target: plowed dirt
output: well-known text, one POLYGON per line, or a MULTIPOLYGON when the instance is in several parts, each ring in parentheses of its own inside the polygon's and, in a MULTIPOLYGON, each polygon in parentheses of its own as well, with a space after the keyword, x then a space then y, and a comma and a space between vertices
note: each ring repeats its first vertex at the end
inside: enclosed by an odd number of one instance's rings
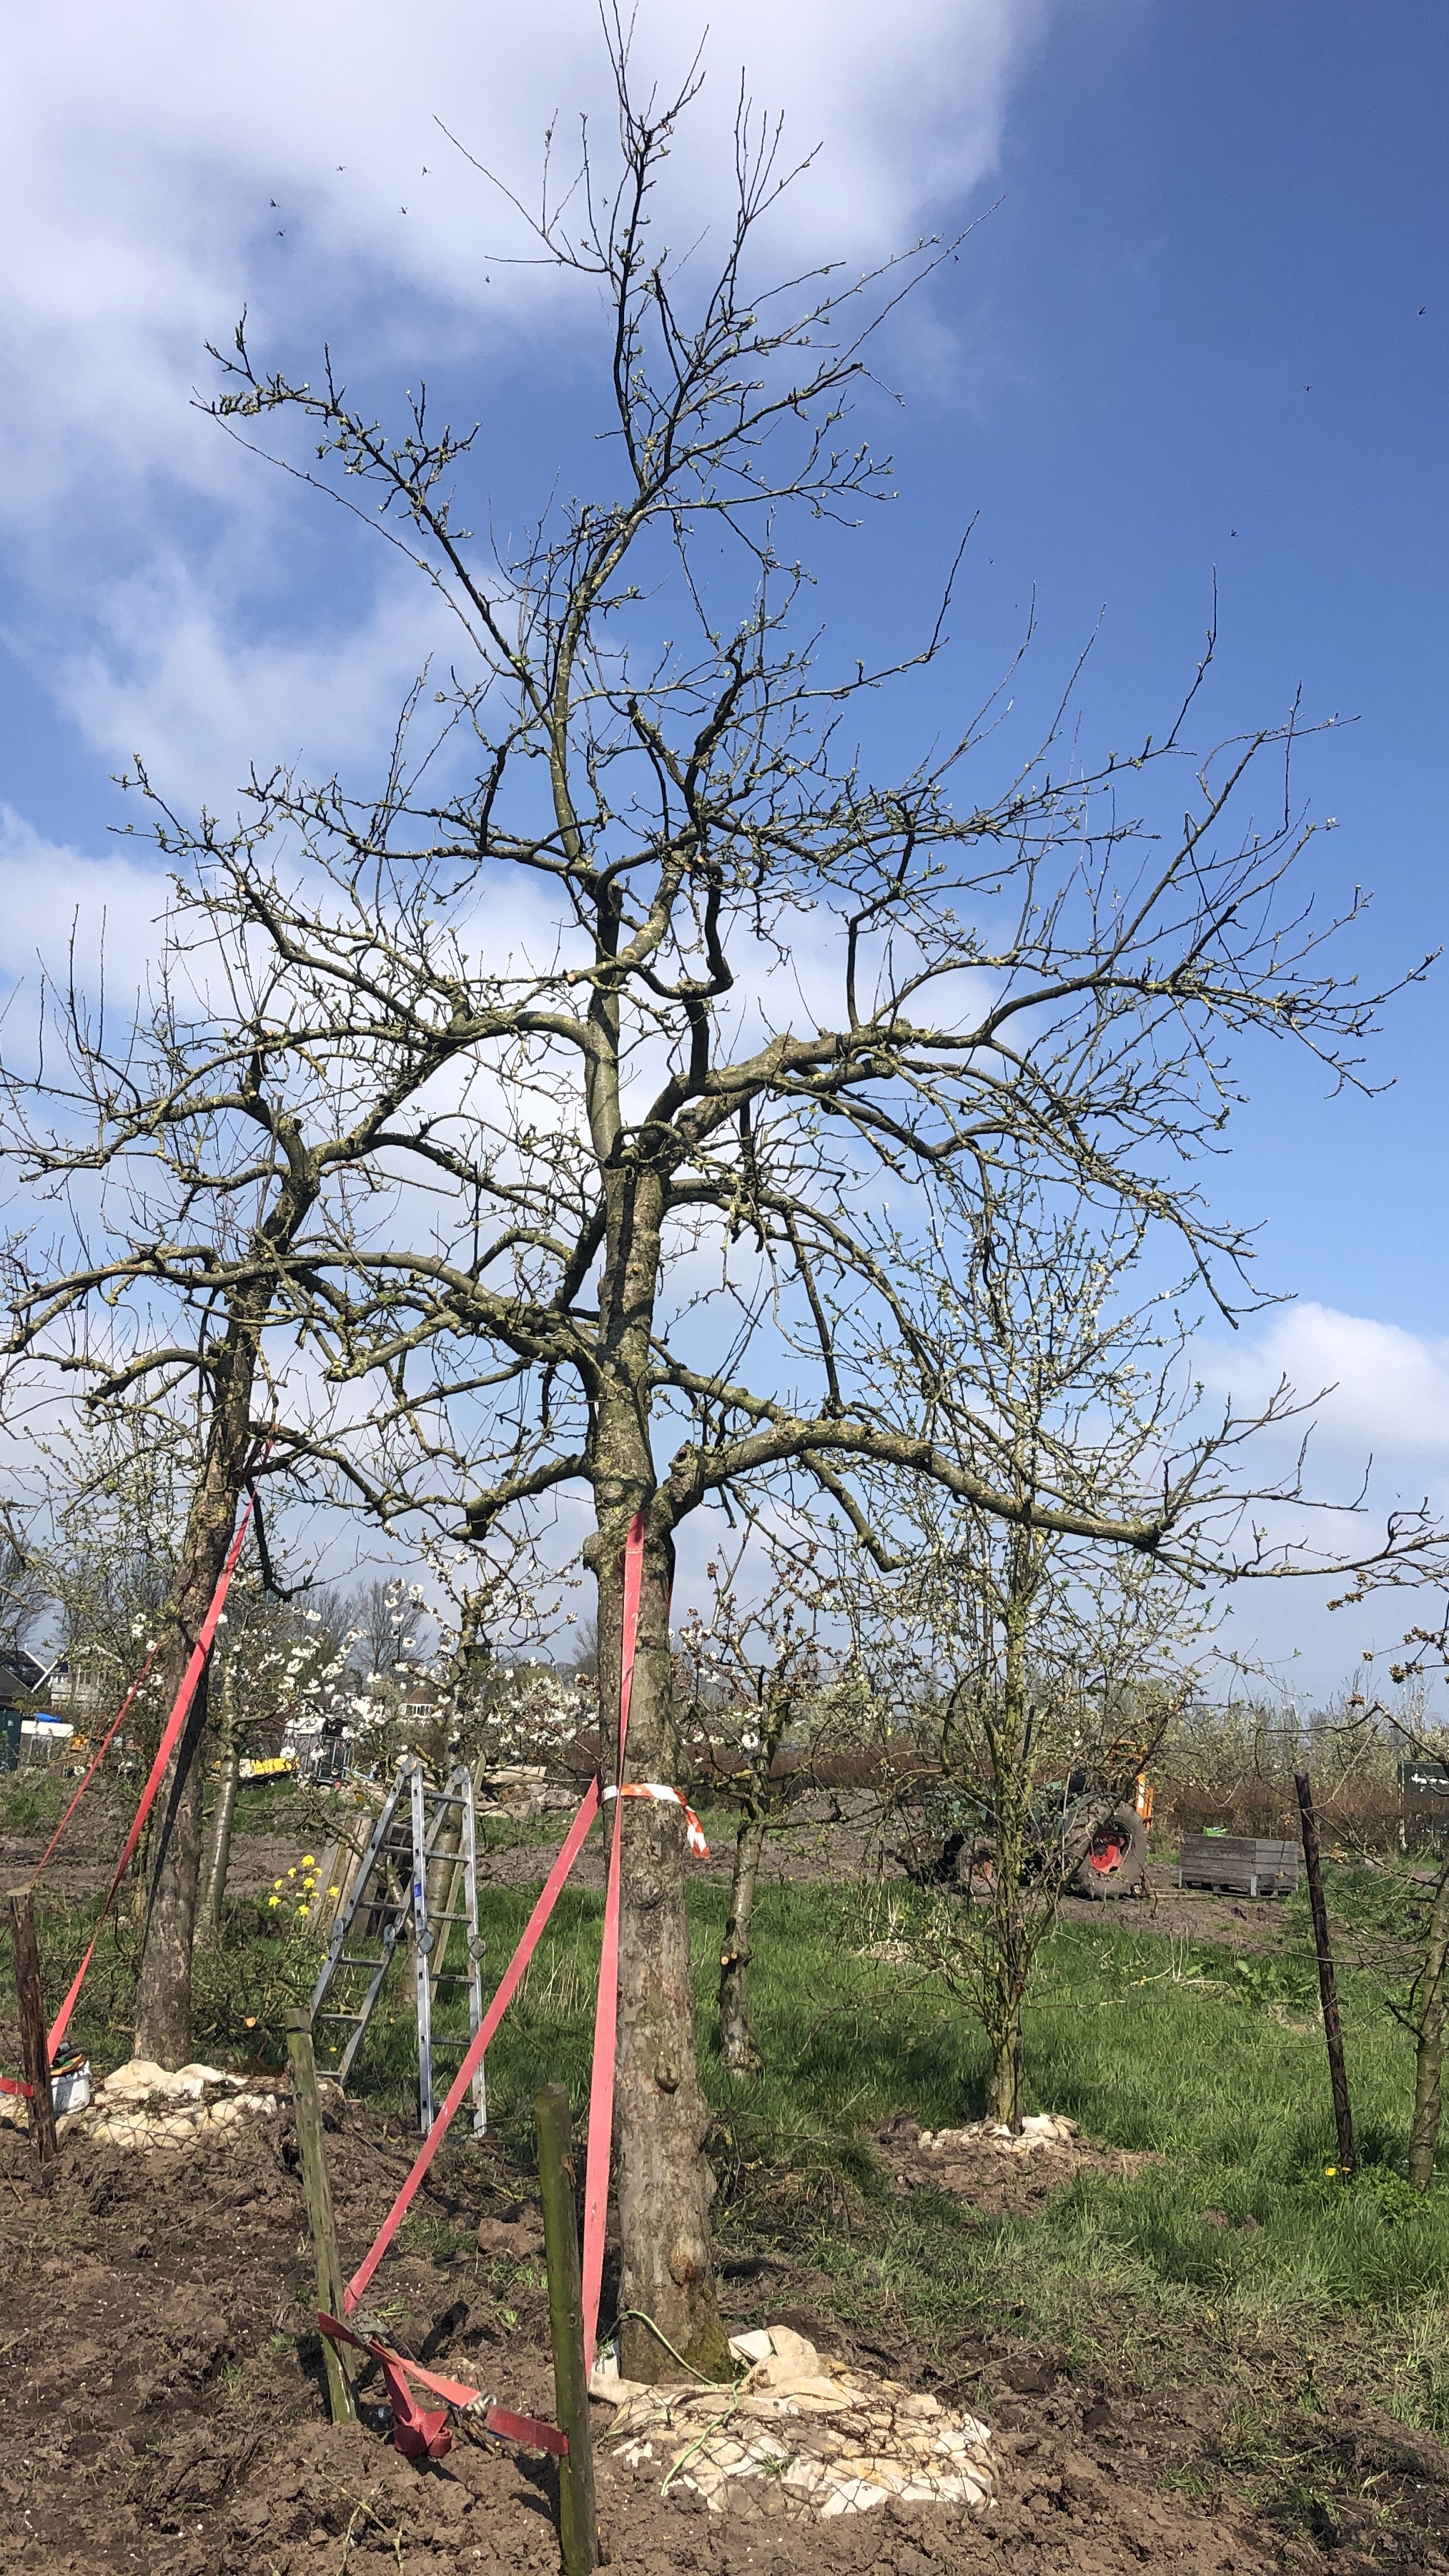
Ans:
MULTIPOLYGON (((445 2462, 414 2467, 398 2455, 375 2420, 352 2432, 327 2425, 309 2303, 310 2263, 289 2109, 228 2145, 148 2159, 68 2141, 49 2187, 36 2185, 23 2138, 0 2140, 0 2201, 6 2273, 0 2569, 31 2576, 421 2576, 445 2569, 550 2570, 558 2565, 551 2467, 463 2430, 445 2462)), ((1221 2404, 1201 2388, 1141 2400, 1073 2386, 1059 2354, 966 2349, 935 2356, 858 2341, 828 2310, 819 2278, 741 2261, 724 2284, 732 2328, 780 2319, 850 2361, 970 2404, 994 2428, 1001 2456, 999 2503, 987 2518, 900 2505, 806 2529, 780 2520, 764 2481, 714 2516, 688 2491, 660 2495, 658 2470, 631 2471, 600 2450, 599 2499, 606 2563, 637 2576, 869 2569, 880 2575, 1122 2576, 1144 2567, 1202 2576, 1446 2566, 1439 2535, 1449 2515, 1449 2453, 1366 2409, 1319 2427, 1318 2540, 1296 2537, 1227 2494, 1215 2461, 1221 2404)), ((403 2247, 380 2272, 375 2290, 398 2340, 522 2410, 552 2414, 538 2222, 525 2183, 493 2143, 440 2154, 403 2247)), ((412 2157, 411 2138, 349 2104, 327 2138, 344 2262, 360 2255, 412 2157)))

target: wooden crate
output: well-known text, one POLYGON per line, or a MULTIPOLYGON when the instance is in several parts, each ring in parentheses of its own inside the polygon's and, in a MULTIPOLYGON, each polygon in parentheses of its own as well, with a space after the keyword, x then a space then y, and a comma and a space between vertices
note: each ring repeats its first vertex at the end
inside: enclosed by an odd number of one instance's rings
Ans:
POLYGON ((1198 1834, 1184 1836, 1177 1884, 1181 1887, 1202 1887, 1260 1898, 1290 1895, 1299 1885, 1302 1866, 1301 1846, 1294 1840, 1198 1834))

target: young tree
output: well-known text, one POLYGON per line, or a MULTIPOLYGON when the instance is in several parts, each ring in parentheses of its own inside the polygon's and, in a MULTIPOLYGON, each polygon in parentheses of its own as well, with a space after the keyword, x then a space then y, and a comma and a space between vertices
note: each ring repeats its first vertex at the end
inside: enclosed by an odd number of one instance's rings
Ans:
POLYGON ((355 1660, 368 1681, 391 1683, 398 1674, 425 1664, 432 1623, 423 1605, 421 1588, 396 1577, 373 1577, 357 1588, 349 1603, 350 1624, 355 1633, 355 1660))
MULTIPOLYGON (((1237 1098, 1227 1048, 1250 1031, 1292 1036, 1349 1082, 1374 1006, 1336 981, 1285 882, 1310 837, 1278 785, 1273 821, 1231 826, 1248 776, 1289 756, 1296 719, 1224 746, 1184 780, 1186 707, 1163 736, 1084 769, 1057 730, 999 786, 980 778, 995 711, 901 772, 880 778, 845 729, 894 675, 850 658, 812 659, 787 520, 838 521, 888 489, 889 467, 842 426, 871 369, 870 334, 938 254, 930 247, 860 282, 767 278, 758 239, 786 179, 778 133, 740 116, 736 196, 719 249, 676 256, 658 234, 659 189, 692 94, 639 104, 618 57, 618 159, 542 202, 530 248, 603 309, 599 462, 515 558, 479 547, 455 498, 477 436, 434 428, 423 392, 393 437, 327 363, 313 378, 259 370, 240 329, 213 410, 228 429, 361 512, 418 567, 456 618, 457 657, 430 728, 419 692, 377 786, 258 778, 239 829, 162 819, 165 845, 196 860, 241 940, 375 1043, 381 990, 397 1044, 453 1052, 461 1073, 419 1145, 434 1176, 427 1228, 343 1244, 313 1310, 339 1376, 388 1375, 395 1462, 420 1511, 465 1509, 475 1539, 581 1488, 598 1599, 601 1705, 617 1708, 625 1541, 642 1514, 645 1560, 629 1751, 634 1775, 670 1781, 679 1755, 668 1624, 675 1531, 701 1506, 772 1482, 836 1496, 874 1466, 931 1479, 989 1520, 1021 1522, 1021 1492, 939 1435, 932 1370, 896 1280, 913 1243, 952 1250, 1027 1173, 1145 1212, 1230 1284, 1247 1240, 1206 1213, 1185 1171, 1237 1098), (1161 769, 1174 819, 1139 808, 1161 769)), ((617 2087, 626 2369, 726 2368, 715 2306, 679 1811, 644 1801, 627 1814, 617 2087)), ((1172 1530, 1174 1493, 1125 1514, 1046 1479, 1031 1500, 1032 1526, 1150 1555, 1172 1530)), ((945 651, 943 614, 908 671, 945 651)))
POLYGON ((357 1714, 356 1675, 350 1664, 356 1635, 348 1624, 350 1602, 337 1588, 298 1583, 282 1595, 276 1587, 277 1567, 271 1566, 269 1583, 251 1551, 242 1558, 210 1659, 209 1676, 218 1779, 201 1879, 197 1933, 215 1938, 221 1928, 242 1759, 247 1750, 296 1749, 320 1735, 329 1724, 342 1730, 357 1714))
POLYGON ((1233 1471, 1247 1425, 1227 1422, 1194 1437, 1192 1388, 1181 1383, 1187 1333, 1168 1299, 1130 1300, 1143 1223, 1124 1219, 1104 1232, 1085 1207, 1069 1214, 1027 1202, 985 1236, 928 1331, 937 1347, 941 1433, 967 1469, 990 1473, 1010 1491, 1016 1510, 1006 1519, 920 1479, 878 1498, 855 1582, 840 1586, 853 1614, 861 1686, 886 1727, 921 1749, 903 1794, 915 1821, 915 1873, 933 1889, 919 1938, 929 1963, 975 2003, 990 2049, 987 2116, 1017 2126, 1022 2113, 1023 2013, 1035 1961, 1065 1893, 1191 1686, 1181 1659, 1204 1563, 1222 1567, 1247 1500, 1233 1471), (1083 1531, 1112 1512, 1148 1516, 1158 1493, 1176 1496, 1171 1532, 1152 1550, 1124 1550, 1083 1531), (1062 1502, 1075 1502, 1078 1532, 1060 1527, 1062 1502))
POLYGON ((738 1819, 717 1994, 721 2057, 732 2075, 757 2076, 765 2067, 750 2015, 749 1991, 754 1905, 767 1832, 781 1829, 817 1777, 816 1764, 837 1713, 832 1655, 821 1647, 818 1630, 830 1603, 814 1567, 815 1548, 809 1544, 799 1553, 765 1540, 769 1586, 759 1603, 742 1602, 735 1587, 743 1570, 747 1544, 741 1545, 731 1566, 711 1562, 706 1573, 715 1593, 707 1611, 692 1610, 679 1631, 680 1682, 688 1697, 691 1759, 703 1762, 710 1795, 722 1795, 736 1808, 738 1819))
MULTIPOLYGON (((1449 1855, 1440 1849, 1433 1872, 1406 1889, 1401 1934, 1418 1947, 1422 1958, 1402 2003, 1390 2006, 1415 2040, 1415 2070, 1407 2165, 1409 2183, 1426 2192, 1432 2187, 1442 2125, 1446 2008, 1449 2004, 1449 1855)), ((1449 1777, 1449 1729, 1427 1724, 1424 1700, 1429 1679, 1449 1673, 1449 1611, 1438 1626, 1418 1622, 1403 1634, 1403 1652, 1389 1663, 1390 1681, 1401 1696, 1397 1709, 1366 1689, 1353 1690, 1340 1732, 1359 1741, 1385 1735, 1399 1757, 1429 1766, 1432 1774, 1449 1777)), ((1358 1605, 1366 1586, 1362 1581, 1330 1607, 1358 1605)), ((1365 1663, 1375 1656, 1365 1649, 1365 1663)))

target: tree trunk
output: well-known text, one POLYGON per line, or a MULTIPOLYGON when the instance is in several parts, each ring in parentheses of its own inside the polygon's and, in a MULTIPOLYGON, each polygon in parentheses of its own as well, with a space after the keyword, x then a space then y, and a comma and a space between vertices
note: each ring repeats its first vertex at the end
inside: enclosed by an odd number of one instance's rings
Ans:
MULTIPOLYGON (((153 1809, 146 1918, 137 1988, 135 2054, 174 2069, 192 2057, 192 1968, 203 1839, 203 1746, 207 1716, 207 1674, 203 1672, 190 1713, 153 1809)), ((166 1703, 180 1684, 228 1553, 250 1442, 250 1403, 260 1331, 260 1319, 234 1318, 229 1325, 214 1373, 212 1410, 205 1459, 190 1513, 169 1620, 171 1632, 163 1664, 166 1703)))
MULTIPOLYGON (((699 2081, 695 2005, 686 1904, 686 1824, 680 1808, 638 1799, 612 1808, 612 1831, 622 1831, 619 2008, 616 2072, 617 2189, 622 2248, 621 2367, 626 2377, 647 2381, 678 2378, 681 2361, 707 2378, 728 2378, 733 2370, 716 2303, 708 2214, 715 2181, 702 2152, 710 2114, 699 2081)), ((673 1550, 669 1540, 651 1533, 646 1545, 626 1763, 627 1777, 673 1785, 677 1756, 668 1622, 673 1550)), ((611 1513, 611 1529, 596 1543, 601 1661, 601 1703, 606 1725, 617 1715, 622 1618, 623 1519, 611 1513)))
POLYGON ((1034 1555, 1029 1534, 1018 1534, 1012 1545, 1010 1587, 1004 1607, 1004 1668, 999 1703, 986 1714, 995 1823, 993 1876, 982 1985, 982 2014, 992 2058, 985 2116, 1018 2130, 1023 2114, 1024 2035, 1023 2010, 1034 1946, 1033 1927, 1028 1919, 1026 1878, 1031 1820, 1027 1746, 1029 1613, 1034 1590, 1034 1555))
POLYGON ((235 1680, 232 1666, 224 1684, 220 1729, 221 1774, 200 1903, 199 1928, 202 1937, 216 1939, 221 1928, 240 1769, 240 1746, 235 1719, 234 1694, 235 1680))
POLYGON ((1432 2185, 1440 2129, 1444 2040, 1444 1989, 1449 1950, 1449 1872, 1447 1868, 1441 1877, 1431 1915, 1416 2052, 1415 2087, 1408 2156, 1408 2180, 1414 2187, 1427 2191, 1432 2185))
MULTIPOLYGON (((137 1992, 135 2055, 173 2069, 192 2057, 192 1965, 203 1836, 204 1766, 200 1756, 207 1717, 207 1682, 203 1672, 186 1725, 162 1785, 137 1992)), ((175 1661, 174 1680, 178 1683, 194 1638, 195 1630, 175 1661)))
POLYGON ((1019 2129, 1021 2121, 1024 2066, 1024 2043, 1021 2003, 1018 1998, 1007 2006, 992 2036, 992 2067, 988 2087, 986 2114, 988 2120, 1019 2129))
POLYGON ((750 1943, 751 1919, 765 1832, 764 1814, 754 1808, 743 1816, 737 1834, 728 1911, 721 1957, 718 2000, 721 2054, 726 2067, 737 2076, 756 2076, 763 2072, 764 2061, 753 2032, 749 2009, 748 1974, 752 1954, 750 1943))

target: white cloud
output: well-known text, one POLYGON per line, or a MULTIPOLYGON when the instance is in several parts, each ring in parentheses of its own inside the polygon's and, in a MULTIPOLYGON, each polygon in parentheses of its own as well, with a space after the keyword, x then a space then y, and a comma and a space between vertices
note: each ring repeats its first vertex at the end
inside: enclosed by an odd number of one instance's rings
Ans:
MULTIPOLYGON (((130 998, 140 989, 158 946, 158 927, 167 907, 168 887, 164 872, 117 847, 99 859, 48 841, 10 807, 0 806, 0 986, 38 988, 42 968, 63 981, 73 952, 77 982, 94 1000, 104 988, 126 1020, 130 998)), ((6 1037, 6 1056, 12 1062, 23 1052, 24 1030, 17 1030, 17 1006, 12 993, 6 1037)))
POLYGON ((1400 1327, 1305 1300, 1279 1310, 1245 1352, 1215 1351, 1210 1363, 1211 1380, 1243 1409, 1265 1401, 1280 1377, 1287 1377, 1304 1400, 1330 1388, 1317 1412, 1316 1445, 1374 1456, 1383 1468, 1395 1461, 1439 1461, 1449 1468, 1449 1338, 1423 1336, 1400 1327))
MULTIPOLYGON (((581 105, 606 129, 610 105, 595 0, 538 0, 526 12, 468 0, 419 0, 404 23, 378 0, 253 0, 224 12, 167 0, 63 0, 41 12, 11 2, 0 10, 8 55, 0 195, 7 252, 0 304, 6 363, 0 382, 0 515, 31 600, 11 615, 11 640, 63 693, 101 753, 122 758, 136 745, 193 773, 201 755, 232 758, 231 737, 284 701, 286 733, 247 745, 271 757, 314 730, 323 759, 350 748, 340 706, 359 658, 370 661, 361 700, 394 677, 399 656, 366 605, 289 600, 271 621, 339 634, 356 617, 341 684, 326 651, 245 639, 246 609, 285 568, 294 503, 189 406, 190 388, 207 373, 203 349, 250 303, 261 339, 310 354, 334 323, 374 362, 436 344, 485 358, 562 327, 556 292, 536 269, 487 267, 508 211, 437 131, 440 113, 474 152, 531 192, 544 126, 558 113, 560 165, 569 157, 581 105)), ((707 96, 670 173, 681 237, 715 205, 740 65, 760 103, 785 110, 792 150, 824 144, 822 160, 779 217, 785 250, 866 257, 899 241, 988 173, 999 149, 1011 80, 1043 25, 1048 0, 901 0, 887 13, 860 0, 726 0, 710 12, 707 96)), ((679 75, 704 24, 667 0, 642 0, 635 58, 665 84, 679 75)))
POLYGON ((209 804, 226 817, 233 791, 253 760, 263 770, 320 749, 329 766, 367 759, 370 772, 379 748, 389 742, 402 700, 420 668, 451 639, 435 593, 421 582, 401 580, 391 571, 355 619, 334 632, 239 633, 183 562, 174 555, 113 586, 87 643, 58 657, 53 679, 57 698, 87 739, 121 762, 139 752, 155 770, 155 783, 169 798, 209 804))

